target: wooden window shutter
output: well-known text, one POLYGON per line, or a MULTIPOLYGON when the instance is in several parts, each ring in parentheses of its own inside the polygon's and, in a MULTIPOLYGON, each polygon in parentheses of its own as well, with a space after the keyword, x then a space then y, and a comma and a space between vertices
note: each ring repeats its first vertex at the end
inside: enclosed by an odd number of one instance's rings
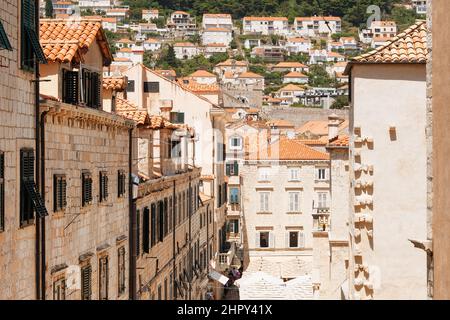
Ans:
POLYGON ((62 73, 63 75, 63 90, 62 99, 65 103, 77 105, 79 102, 79 79, 78 72, 74 71, 71 71, 63 69, 62 73))
POLYGON ((163 201, 159 201, 158 204, 159 213, 158 222, 158 241, 162 242, 164 238, 164 206, 163 201))
POLYGON ((137 210, 136 213, 136 253, 138 257, 140 254, 140 218, 141 220, 140 214, 140 210, 137 210))
MULTIPOLYGON (((149 253, 150 245, 150 238, 149 240, 150 234, 150 229, 149 231, 150 223, 150 212, 147 206, 145 209, 144 207, 143 218, 142 232, 143 240, 143 252, 148 253, 149 253)), ((153 229, 152 232, 153 234, 153 229)))
POLYGON ((156 234, 157 229, 156 218, 156 204, 153 203, 151 206, 151 246, 152 248, 155 244, 156 246, 156 242, 157 236, 156 238, 157 232, 156 234))
POLYGON ((81 269, 81 283, 82 287, 81 294, 81 299, 84 300, 91 300, 92 287, 91 278, 92 273, 92 269, 90 265, 86 266, 81 269))
POLYGON ((237 176, 239 175, 239 165, 237 161, 235 161, 234 164, 234 175, 237 176))

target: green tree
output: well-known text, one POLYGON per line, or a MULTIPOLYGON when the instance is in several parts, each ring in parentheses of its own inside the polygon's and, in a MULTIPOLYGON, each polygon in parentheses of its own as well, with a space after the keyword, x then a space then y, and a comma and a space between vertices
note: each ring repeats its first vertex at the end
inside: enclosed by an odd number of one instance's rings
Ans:
POLYGON ((51 0, 46 0, 45 5, 45 16, 48 18, 52 18, 53 16, 53 4, 51 0))
POLYGON ((348 96, 338 96, 333 103, 330 108, 333 109, 342 109, 347 106, 349 105, 349 101, 348 96))
POLYGON ((176 57, 175 51, 173 47, 173 46, 170 45, 167 50, 167 52, 164 60, 166 61, 168 65, 175 68, 179 65, 178 60, 176 57))
POLYGON ((334 85, 334 80, 330 77, 325 68, 323 65, 314 65, 310 67, 309 72, 309 85, 313 87, 329 87, 334 85))

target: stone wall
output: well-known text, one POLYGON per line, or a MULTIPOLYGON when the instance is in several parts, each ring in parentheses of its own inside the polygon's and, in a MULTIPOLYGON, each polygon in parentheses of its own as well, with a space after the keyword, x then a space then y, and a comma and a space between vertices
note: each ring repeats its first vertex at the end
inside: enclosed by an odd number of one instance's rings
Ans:
MULTIPOLYGON (((79 283, 73 284, 68 280, 74 277, 78 282, 80 275, 76 268, 89 263, 92 268, 92 299, 99 299, 99 259, 107 256, 109 260, 108 281, 108 300, 128 299, 128 260, 129 210, 128 191, 124 196, 118 197, 118 171, 123 170, 128 178, 129 128, 124 125, 115 124, 107 125, 107 121, 115 118, 108 113, 90 109, 84 109, 66 105, 66 113, 50 112, 45 118, 45 201, 50 214, 46 221, 46 289, 47 299, 53 299, 53 281, 62 277, 66 277, 66 299, 82 299, 79 283), (67 183, 67 207, 61 211, 54 212, 54 174, 65 174, 67 183), (82 206, 82 173, 85 169, 90 172, 93 180, 92 187, 93 202, 86 206, 82 206), (118 248, 125 248, 125 264, 126 290, 119 294, 118 285, 118 248), (108 198, 100 203, 99 177, 100 171, 106 171, 108 178, 108 198), (77 117, 72 117, 69 112, 77 109, 77 117), (95 113, 97 117, 94 122, 89 116, 95 113), (82 262, 82 255, 91 257, 82 262), (75 269, 75 275, 68 274, 75 269), (104 122, 98 120, 104 118, 104 122)), ((126 190, 128 190, 128 179, 126 179, 126 190)))
POLYGON ((32 299, 36 298, 35 279, 35 225, 31 224, 25 227, 20 227, 20 149, 25 148, 35 149, 34 102, 34 83, 30 82, 33 78, 33 72, 26 72, 20 69, 21 65, 19 50, 20 45, 19 6, 17 0, 2 0, 0 4, 0 19, 14 51, 0 50, 0 68, 1 72, 0 81, 0 152, 4 152, 5 162, 5 222, 4 231, 0 231, 0 299, 32 299))
POLYGON ((327 121, 329 115, 333 113, 337 114, 340 118, 348 119, 348 110, 332 109, 308 108, 301 108, 268 106, 262 106, 263 115, 262 116, 268 119, 280 119, 289 121, 293 123, 297 126, 300 126, 309 121, 314 120, 322 120, 327 121))

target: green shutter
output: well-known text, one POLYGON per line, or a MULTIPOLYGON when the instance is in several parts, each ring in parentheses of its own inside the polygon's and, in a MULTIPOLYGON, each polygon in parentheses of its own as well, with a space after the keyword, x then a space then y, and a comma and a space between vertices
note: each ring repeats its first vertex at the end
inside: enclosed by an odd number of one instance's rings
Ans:
POLYGON ((231 170, 230 166, 232 166, 230 164, 226 164, 226 175, 229 176, 231 175, 231 171, 230 168, 231 170))
POLYGON ((5 49, 10 51, 14 50, 13 49, 5 31, 1 21, 0 22, 0 49, 5 49))
POLYGON ((40 44, 38 36, 35 30, 31 29, 32 28, 25 27, 25 29, 27 36, 28 40, 30 43, 32 47, 33 52, 37 60, 40 64, 47 64, 47 60, 40 44))
POLYGON ((237 161, 235 161, 234 164, 234 175, 237 176, 239 175, 239 165, 237 161))

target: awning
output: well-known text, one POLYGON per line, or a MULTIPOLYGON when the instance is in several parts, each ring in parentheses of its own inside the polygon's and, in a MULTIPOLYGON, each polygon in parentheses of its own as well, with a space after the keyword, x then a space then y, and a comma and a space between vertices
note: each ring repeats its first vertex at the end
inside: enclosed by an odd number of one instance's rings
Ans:
POLYGON ((218 272, 214 270, 211 270, 209 273, 209 277, 212 279, 217 281, 224 285, 229 281, 229 278, 218 272))

